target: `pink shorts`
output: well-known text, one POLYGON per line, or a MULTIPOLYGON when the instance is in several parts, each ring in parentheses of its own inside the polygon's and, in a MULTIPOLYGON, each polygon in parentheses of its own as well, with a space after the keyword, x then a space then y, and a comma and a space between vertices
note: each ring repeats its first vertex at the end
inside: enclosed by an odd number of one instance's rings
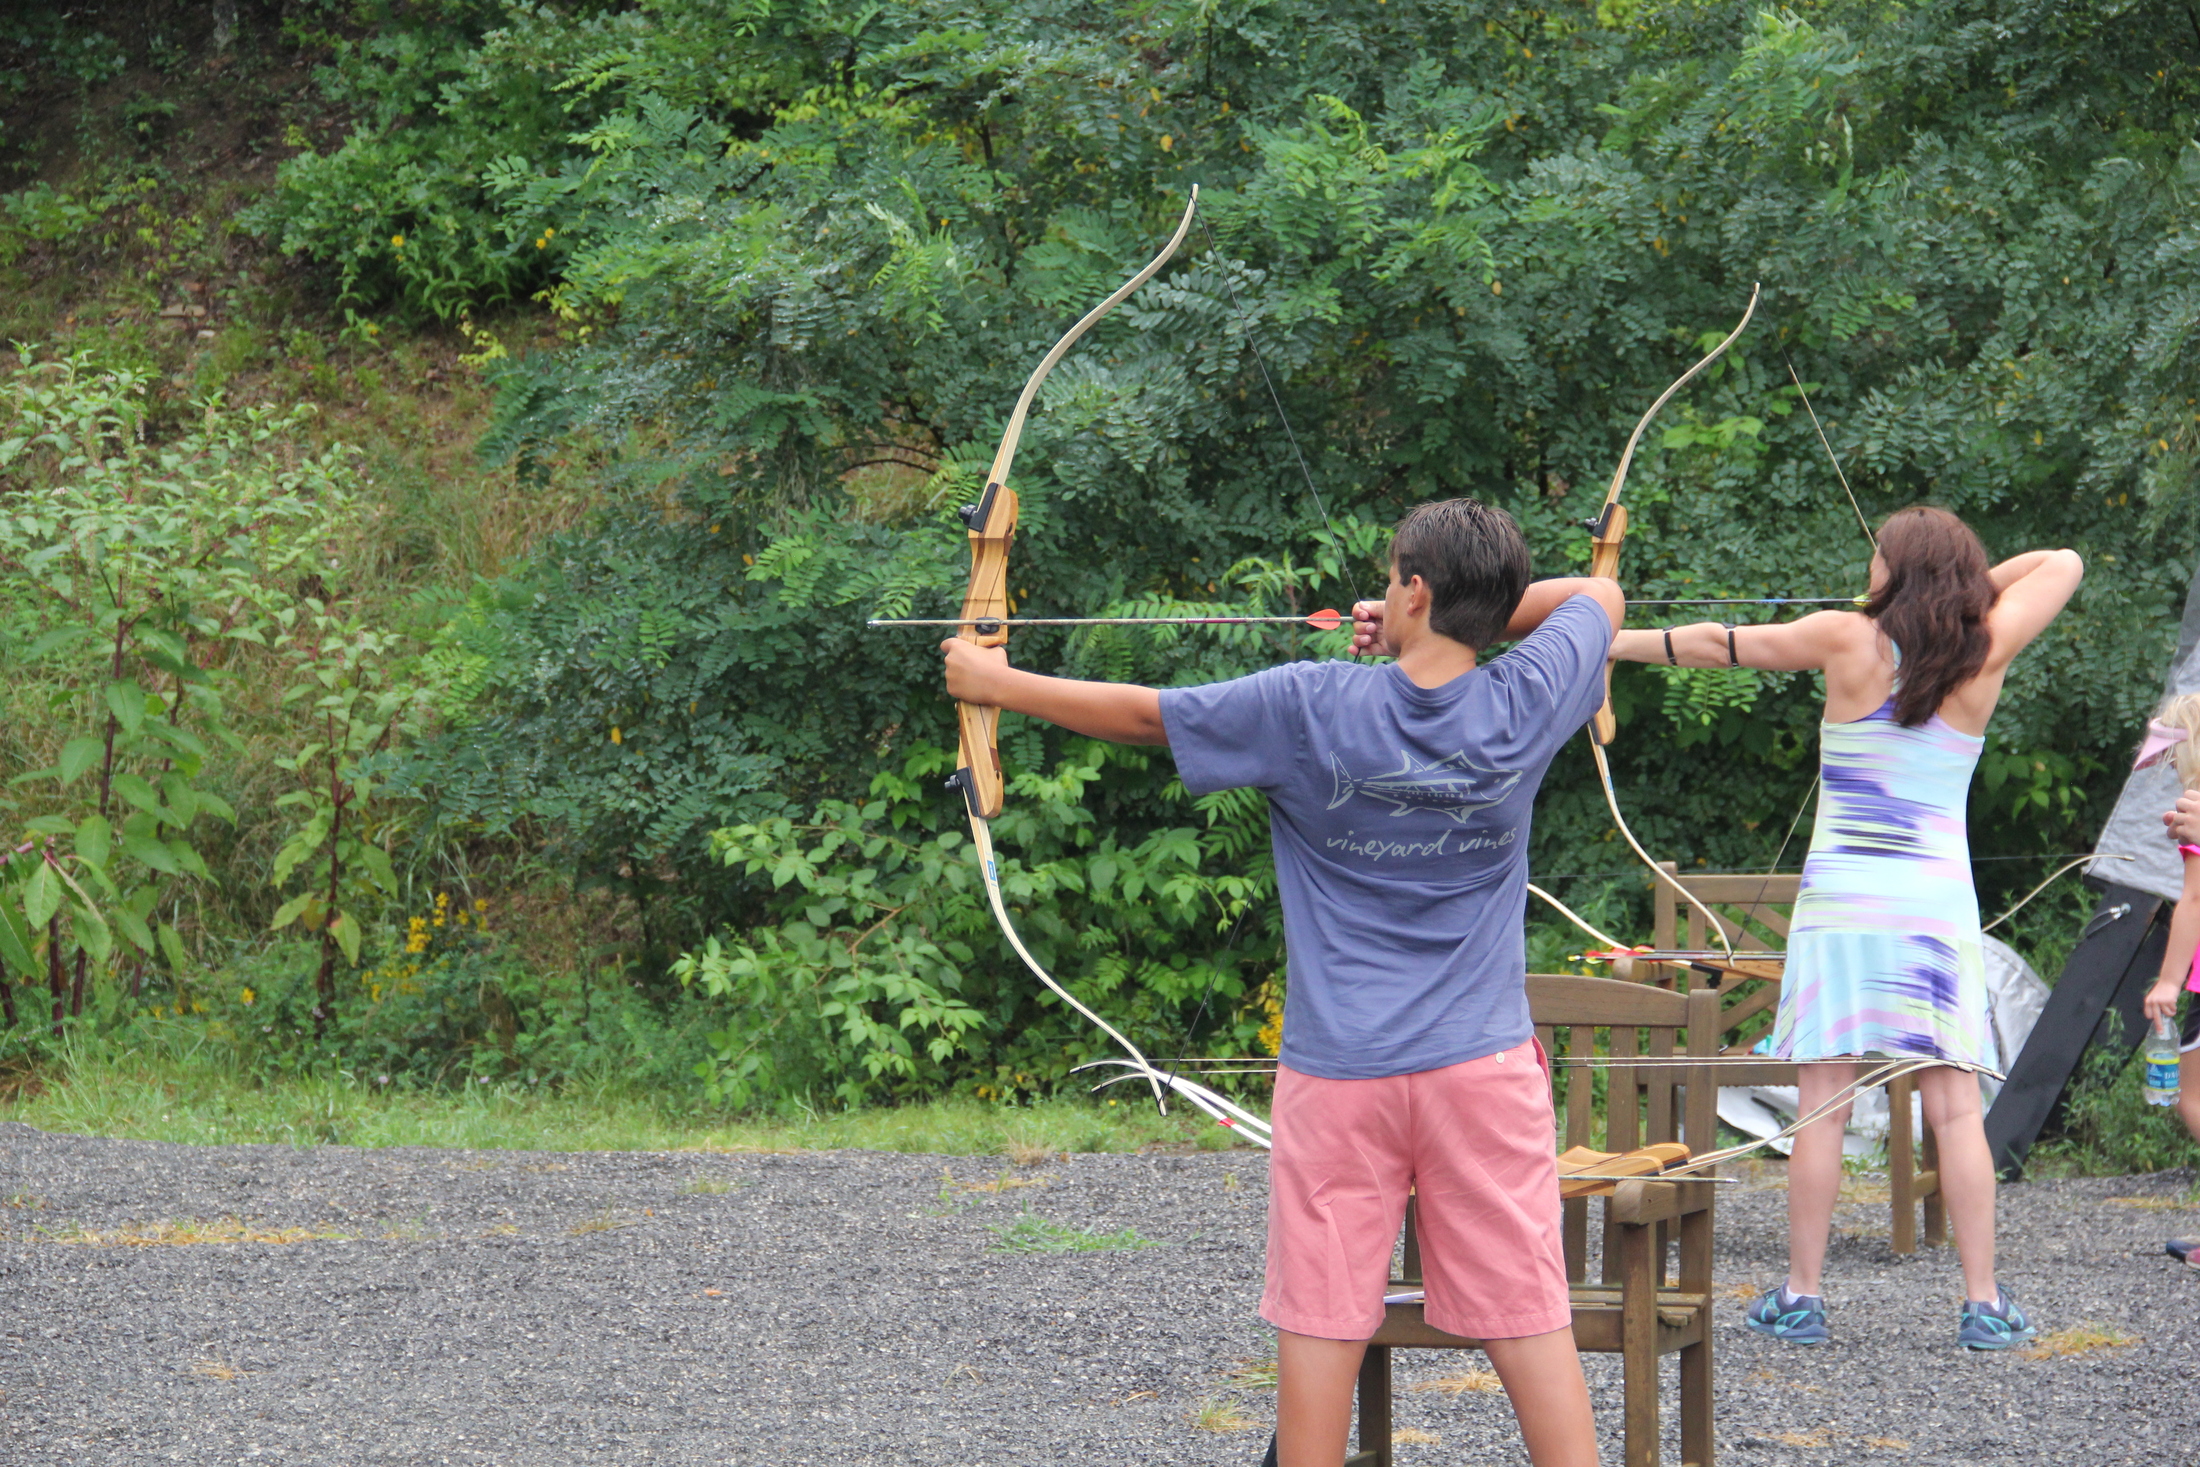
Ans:
POLYGON ((1428 1322, 1439 1330, 1473 1339, 1523 1337, 1567 1327, 1572 1318, 1561 1238, 1554 1121, 1546 1063, 1532 1038, 1511 1050, 1431 1071, 1376 1079, 1330 1080, 1279 1066, 1272 1115, 1274 1131, 1266 1283, 1260 1314, 1279 1329, 1320 1338, 1363 1340, 1375 1333, 1409 1191, 1415 1193, 1428 1322))

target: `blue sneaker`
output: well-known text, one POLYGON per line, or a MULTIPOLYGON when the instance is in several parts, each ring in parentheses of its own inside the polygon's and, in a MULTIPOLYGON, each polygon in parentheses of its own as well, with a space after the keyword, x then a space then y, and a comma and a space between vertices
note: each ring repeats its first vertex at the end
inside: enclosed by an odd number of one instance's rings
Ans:
POLYGON ((1975 1350, 1997 1350, 2010 1348, 2031 1341, 2037 1334, 2036 1328, 2006 1290, 1997 1288, 1997 1301, 1990 1306, 1967 1300, 1962 1311, 1957 1342, 1964 1348, 1975 1350))
POLYGON ((1823 1297, 1816 1295, 1794 1296, 1782 1285, 1761 1295, 1745 1314, 1745 1324, 1754 1331, 1788 1342, 1807 1345, 1824 1343, 1829 1337, 1823 1297))

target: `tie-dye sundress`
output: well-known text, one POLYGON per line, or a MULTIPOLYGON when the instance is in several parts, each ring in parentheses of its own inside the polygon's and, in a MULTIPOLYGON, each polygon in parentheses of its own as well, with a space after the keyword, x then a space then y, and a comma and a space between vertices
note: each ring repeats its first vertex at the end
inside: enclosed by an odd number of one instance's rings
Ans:
POLYGON ((1937 714, 1921 726, 1906 729, 1895 720, 1893 698, 1853 723, 1822 723, 1820 805, 1792 921, 1772 1052, 1784 1057, 1815 1058, 1868 1055, 1936 1056, 1967 1063, 1995 1066, 1978 908, 1969 865, 1966 819, 1967 791, 1984 739, 1955 730, 1937 714))

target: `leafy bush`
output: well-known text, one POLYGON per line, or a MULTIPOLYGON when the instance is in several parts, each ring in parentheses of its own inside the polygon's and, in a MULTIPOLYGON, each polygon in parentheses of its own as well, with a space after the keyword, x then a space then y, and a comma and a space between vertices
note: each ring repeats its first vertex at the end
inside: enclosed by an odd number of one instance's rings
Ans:
POLYGON ((127 969, 134 993, 155 964, 177 972, 188 963, 179 914, 190 887, 211 877, 195 833, 205 817, 236 823, 236 810, 202 778, 216 746, 237 744, 223 691, 251 649, 265 647, 289 608, 294 578, 313 573, 348 505, 344 449, 298 460, 268 450, 294 420, 261 409, 229 413, 210 401, 200 422, 166 445, 144 441, 145 376, 125 370, 97 373, 82 356, 40 363, 28 353, 0 391, 0 658, 22 703, 40 697, 44 716, 14 734, 17 794, 6 801, 10 850, 0 857, 0 1010, 14 1024, 16 976, 47 982, 53 1024, 83 1009, 91 983, 127 969))
POLYGON ((2087 1175, 2126 1175, 2200 1164, 2200 1153, 2174 1107, 2152 1106, 2142 1096, 2143 1057, 2113 1040, 2120 1016, 2108 1015, 2109 1043, 2090 1050, 2065 1095, 2054 1135, 2034 1149, 2032 1168, 2049 1172, 2066 1169, 2087 1175))
MULTIPOLYGON (((202 1025, 206 1041, 233 1057, 238 1072, 264 1082, 318 1074, 344 1074, 359 1084, 404 1090, 449 1091, 473 1084, 555 1088, 611 1082, 624 1093, 650 1096, 669 1114, 693 1109, 700 1097, 692 1072, 707 1052, 704 1033, 719 1018, 713 1006, 694 1004, 669 1014, 623 983, 589 985, 529 968, 496 929, 496 914, 485 898, 468 901, 440 892, 400 928, 370 931, 362 963, 344 969, 333 1002, 325 1001, 317 984, 319 945, 288 940, 240 953, 217 974, 191 986, 182 1002, 202 1025)), ((116 1016, 108 1026, 127 1028, 128 1019, 116 1016)))

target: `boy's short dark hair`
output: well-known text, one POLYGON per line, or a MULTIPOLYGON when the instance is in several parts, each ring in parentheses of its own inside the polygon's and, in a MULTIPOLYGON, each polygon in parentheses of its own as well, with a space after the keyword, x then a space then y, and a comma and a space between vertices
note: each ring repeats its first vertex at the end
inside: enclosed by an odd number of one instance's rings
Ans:
POLYGON ((1407 515, 1394 530, 1390 557, 1403 584, 1418 574, 1431 592, 1430 623, 1432 630, 1480 652, 1500 636, 1528 586, 1531 571, 1529 551, 1519 527, 1510 515, 1469 497, 1422 504, 1407 515))

